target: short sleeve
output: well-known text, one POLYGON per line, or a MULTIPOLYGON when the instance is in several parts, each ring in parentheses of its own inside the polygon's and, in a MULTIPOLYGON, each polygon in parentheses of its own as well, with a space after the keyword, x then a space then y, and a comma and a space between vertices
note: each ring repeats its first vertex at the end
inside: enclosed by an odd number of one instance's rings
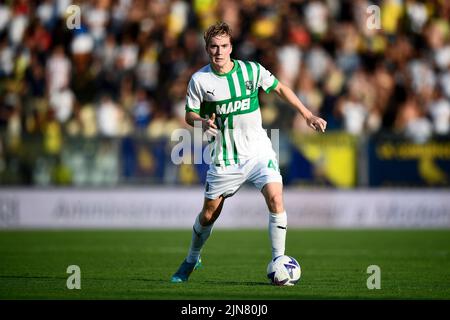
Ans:
POLYGON ((186 112, 191 112, 200 113, 200 107, 203 100, 202 97, 201 93, 194 79, 192 77, 188 85, 186 99, 186 104, 185 108, 186 112))
POLYGON ((277 85, 279 81, 278 80, 275 76, 261 65, 257 64, 259 68, 260 74, 259 80, 258 82, 258 86, 262 87, 263 90, 267 93, 268 93, 274 89, 277 85))

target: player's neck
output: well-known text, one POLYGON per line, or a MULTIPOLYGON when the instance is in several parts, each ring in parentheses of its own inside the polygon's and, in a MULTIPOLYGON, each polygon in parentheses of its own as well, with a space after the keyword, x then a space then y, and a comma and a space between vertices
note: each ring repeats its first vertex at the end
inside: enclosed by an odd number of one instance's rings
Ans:
POLYGON ((234 65, 234 62, 230 59, 225 65, 221 66, 216 65, 212 63, 211 62, 211 67, 213 68, 216 73, 221 74, 225 74, 229 72, 233 69, 234 65))

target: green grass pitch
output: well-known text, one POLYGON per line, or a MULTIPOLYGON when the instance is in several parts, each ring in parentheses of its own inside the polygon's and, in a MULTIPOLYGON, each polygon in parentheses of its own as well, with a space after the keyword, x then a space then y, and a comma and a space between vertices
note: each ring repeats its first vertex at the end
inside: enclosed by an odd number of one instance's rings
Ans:
POLYGON ((266 276, 266 267, 270 257, 270 248, 267 230, 233 230, 215 229, 202 252, 203 268, 194 272, 187 283, 173 284, 168 281, 186 254, 191 236, 191 230, 163 230, 9 231, 0 231, 0 299, 231 299, 441 299, 450 299, 450 230, 318 230, 288 229, 286 253, 297 258, 302 268, 302 278, 295 287, 277 287, 269 285, 266 276), (67 290, 66 281, 69 276, 66 272, 68 265, 78 265, 81 270, 81 290, 67 290), (378 265, 381 269, 381 289, 367 290, 368 265, 378 265))

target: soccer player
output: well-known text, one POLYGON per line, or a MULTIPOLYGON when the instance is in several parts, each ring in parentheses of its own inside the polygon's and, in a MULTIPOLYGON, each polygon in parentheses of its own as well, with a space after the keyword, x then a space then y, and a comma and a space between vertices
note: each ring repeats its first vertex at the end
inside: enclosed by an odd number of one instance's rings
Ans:
POLYGON ((195 122, 200 123, 204 132, 211 137, 212 159, 207 175, 203 208, 195 220, 189 252, 187 256, 171 279, 172 282, 186 282, 193 270, 201 267, 200 251, 211 233, 214 223, 219 216, 226 198, 234 195, 244 182, 250 181, 262 192, 269 210, 269 233, 272 249, 272 259, 284 254, 287 223, 287 216, 283 205, 282 190, 282 178, 279 171, 277 159, 270 140, 262 126, 261 114, 259 109, 258 92, 260 87, 267 93, 274 91, 297 110, 312 129, 324 132, 326 128, 326 121, 312 114, 290 89, 277 80, 270 72, 257 62, 243 61, 231 59, 232 48, 232 33, 227 23, 220 22, 209 27, 204 34, 205 47, 211 62, 192 75, 188 87, 185 119, 189 125, 195 126, 195 122))

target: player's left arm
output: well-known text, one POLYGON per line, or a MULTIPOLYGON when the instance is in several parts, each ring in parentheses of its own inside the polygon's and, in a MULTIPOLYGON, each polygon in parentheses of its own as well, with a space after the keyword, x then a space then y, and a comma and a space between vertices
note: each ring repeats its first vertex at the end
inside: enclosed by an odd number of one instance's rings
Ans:
POLYGON ((306 121, 308 126, 317 131, 325 132, 327 122, 323 119, 312 114, 312 112, 306 108, 300 100, 290 88, 280 82, 276 86, 273 90, 284 100, 296 109, 303 117, 306 121))

